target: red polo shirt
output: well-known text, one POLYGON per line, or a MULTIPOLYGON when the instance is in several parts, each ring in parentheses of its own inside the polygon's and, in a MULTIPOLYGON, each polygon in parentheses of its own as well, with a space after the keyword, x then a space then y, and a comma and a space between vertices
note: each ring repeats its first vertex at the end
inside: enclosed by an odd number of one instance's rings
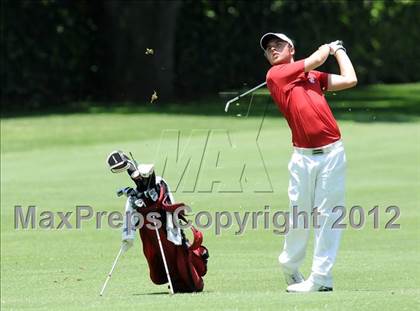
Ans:
POLYGON ((316 71, 304 72, 304 60, 291 63, 276 65, 271 67, 267 74, 267 85, 273 99, 276 103, 279 109, 286 119, 292 132, 292 141, 294 146, 305 148, 314 148, 324 146, 333 143, 341 138, 341 134, 335 119, 325 98, 323 92, 328 88, 328 74, 323 72, 316 71))

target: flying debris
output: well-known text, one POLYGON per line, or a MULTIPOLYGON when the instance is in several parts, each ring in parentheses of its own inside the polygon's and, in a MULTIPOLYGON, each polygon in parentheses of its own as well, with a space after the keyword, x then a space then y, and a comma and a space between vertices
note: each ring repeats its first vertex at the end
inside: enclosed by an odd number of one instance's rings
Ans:
POLYGON ((151 97, 150 103, 152 103, 158 99, 157 93, 155 90, 151 97))
POLYGON ((153 55, 154 54, 154 50, 152 49, 146 48, 145 55, 153 55))

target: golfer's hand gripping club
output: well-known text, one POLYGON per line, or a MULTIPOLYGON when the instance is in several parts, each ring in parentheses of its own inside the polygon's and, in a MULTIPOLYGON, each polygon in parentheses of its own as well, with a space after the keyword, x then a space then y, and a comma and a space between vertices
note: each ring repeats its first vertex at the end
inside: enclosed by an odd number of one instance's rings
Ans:
POLYGON ((347 51, 346 50, 343 45, 343 41, 339 40, 337 40, 328 44, 328 45, 330 48, 330 55, 335 55, 336 52, 341 49, 345 51, 347 51))

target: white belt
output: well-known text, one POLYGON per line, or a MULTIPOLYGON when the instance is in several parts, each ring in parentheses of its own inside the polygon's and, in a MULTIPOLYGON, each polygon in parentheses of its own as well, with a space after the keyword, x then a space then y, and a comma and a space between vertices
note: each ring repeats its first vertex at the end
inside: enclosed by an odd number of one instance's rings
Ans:
POLYGON ((339 140, 335 142, 321 147, 313 148, 306 148, 294 147, 294 151, 301 154, 308 155, 314 155, 325 154, 330 152, 336 148, 343 146, 343 142, 340 140, 339 140))

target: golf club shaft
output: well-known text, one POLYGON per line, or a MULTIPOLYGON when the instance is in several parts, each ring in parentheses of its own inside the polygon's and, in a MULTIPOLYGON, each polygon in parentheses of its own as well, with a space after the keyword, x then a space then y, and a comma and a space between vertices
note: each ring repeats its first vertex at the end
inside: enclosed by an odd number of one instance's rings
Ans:
POLYGON ((168 281, 170 289, 171 294, 174 294, 174 292, 171 279, 170 276, 167 264, 166 259, 163 248, 159 233, 158 229, 155 222, 154 221, 155 229, 156 233, 160 249, 164 265, 168 281))
POLYGON ((100 296, 102 296, 105 289, 109 280, 110 279, 112 274, 119 259, 122 253, 123 248, 121 247, 114 261, 111 269, 103 285, 101 292, 100 291, 100 296))
POLYGON ((225 112, 227 112, 231 103, 236 101, 240 99, 241 97, 245 96, 250 93, 253 92, 258 89, 266 85, 267 83, 268 82, 263 82, 257 86, 238 96, 232 99, 227 102, 225 108, 225 112))

